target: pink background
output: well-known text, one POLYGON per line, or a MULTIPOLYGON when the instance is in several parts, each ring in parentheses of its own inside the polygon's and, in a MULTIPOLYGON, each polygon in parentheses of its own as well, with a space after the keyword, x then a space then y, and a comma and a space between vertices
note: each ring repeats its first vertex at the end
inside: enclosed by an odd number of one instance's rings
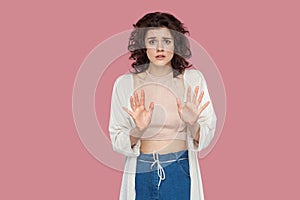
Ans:
POLYGON ((0 163, 0 199, 96 199, 117 199, 120 187, 121 172, 108 168, 90 155, 81 142, 76 131, 72 114, 72 91, 76 73, 87 54, 102 41, 114 34, 129 29, 136 20, 146 13, 152 11, 170 11, 185 23, 191 32, 191 36, 207 50, 216 63, 223 78, 227 95, 227 113, 225 125, 220 138, 212 152, 200 161, 203 178, 206 200, 232 199, 236 200, 265 199, 299 199, 299 149, 298 145, 299 137, 298 123, 299 99, 296 88, 299 83, 298 71, 299 63, 299 5, 293 1, 240 1, 236 0, 222 1, 125 1, 110 0, 105 4, 98 1, 65 1, 47 2, 35 1, 1 2, 0 9, 1 34, 0 41, 1 59, 0 84, 1 90, 0 163))

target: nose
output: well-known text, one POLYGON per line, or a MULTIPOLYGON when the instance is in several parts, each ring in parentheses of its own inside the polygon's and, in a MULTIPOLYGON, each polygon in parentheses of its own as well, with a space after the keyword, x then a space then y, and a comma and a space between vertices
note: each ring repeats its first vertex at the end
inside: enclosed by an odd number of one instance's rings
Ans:
POLYGON ((164 49, 164 47, 162 41, 158 41, 156 49, 158 50, 156 51, 163 51, 164 49))

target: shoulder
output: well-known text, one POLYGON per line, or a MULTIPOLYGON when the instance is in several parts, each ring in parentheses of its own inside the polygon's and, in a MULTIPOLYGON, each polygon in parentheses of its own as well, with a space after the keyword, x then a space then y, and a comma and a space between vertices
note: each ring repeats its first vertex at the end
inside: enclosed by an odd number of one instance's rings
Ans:
POLYGON ((114 94, 120 97, 121 98, 126 99, 130 98, 128 96, 132 93, 133 89, 132 88, 132 74, 130 73, 125 73, 127 74, 120 75, 120 76, 116 78, 113 88, 113 94, 114 94))
POLYGON ((115 81, 115 85, 121 86, 125 86, 124 87, 132 84, 132 75, 131 73, 128 73, 121 75, 118 77, 117 78, 115 81))
POLYGON ((189 82, 200 82, 204 79, 203 75, 199 70, 195 69, 187 69, 189 70, 185 70, 184 73, 184 79, 189 82))

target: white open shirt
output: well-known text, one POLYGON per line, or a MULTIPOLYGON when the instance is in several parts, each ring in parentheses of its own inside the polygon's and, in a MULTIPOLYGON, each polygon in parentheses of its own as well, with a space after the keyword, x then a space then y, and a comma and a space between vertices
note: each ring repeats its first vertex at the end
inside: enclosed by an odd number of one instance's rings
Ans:
MULTIPOLYGON (((131 147, 129 133, 131 129, 135 128, 135 124, 131 116, 122 109, 122 107, 130 108, 130 96, 132 96, 134 91, 132 74, 124 74, 117 78, 114 84, 112 95, 109 127, 110 137, 114 151, 125 155, 125 164, 120 193, 120 200, 135 200, 135 174, 137 158, 140 153, 140 140, 132 149, 131 147)), ((210 101, 210 103, 203 111, 197 121, 200 125, 200 138, 199 145, 195 146, 191 134, 187 128, 187 141, 191 183, 191 200, 204 200, 204 196, 201 175, 197 155, 197 153, 208 146, 214 136, 216 125, 216 117, 207 87, 206 82, 202 74, 199 70, 192 69, 188 70, 186 69, 183 75, 185 91, 184 102, 186 101, 188 85, 189 87, 190 85, 193 92, 196 86, 200 86, 199 91, 204 91, 204 95, 200 106, 204 104, 205 102, 210 101)))

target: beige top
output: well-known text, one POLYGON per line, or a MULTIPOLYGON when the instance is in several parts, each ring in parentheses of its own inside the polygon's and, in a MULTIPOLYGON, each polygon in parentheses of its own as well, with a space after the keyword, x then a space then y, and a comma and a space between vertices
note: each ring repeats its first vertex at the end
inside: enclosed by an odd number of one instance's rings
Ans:
POLYGON ((179 98, 183 103, 184 95, 184 84, 182 75, 178 75, 177 77, 173 77, 173 71, 165 75, 161 76, 156 76, 152 74, 147 71, 141 73, 133 75, 134 83, 134 90, 138 92, 140 98, 141 89, 144 89, 145 95, 145 106, 147 110, 151 102, 154 102, 154 109, 152 115, 151 121, 148 127, 145 131, 141 139, 144 140, 172 140, 170 139, 186 140, 186 125, 180 118, 178 111, 176 98, 179 98))

